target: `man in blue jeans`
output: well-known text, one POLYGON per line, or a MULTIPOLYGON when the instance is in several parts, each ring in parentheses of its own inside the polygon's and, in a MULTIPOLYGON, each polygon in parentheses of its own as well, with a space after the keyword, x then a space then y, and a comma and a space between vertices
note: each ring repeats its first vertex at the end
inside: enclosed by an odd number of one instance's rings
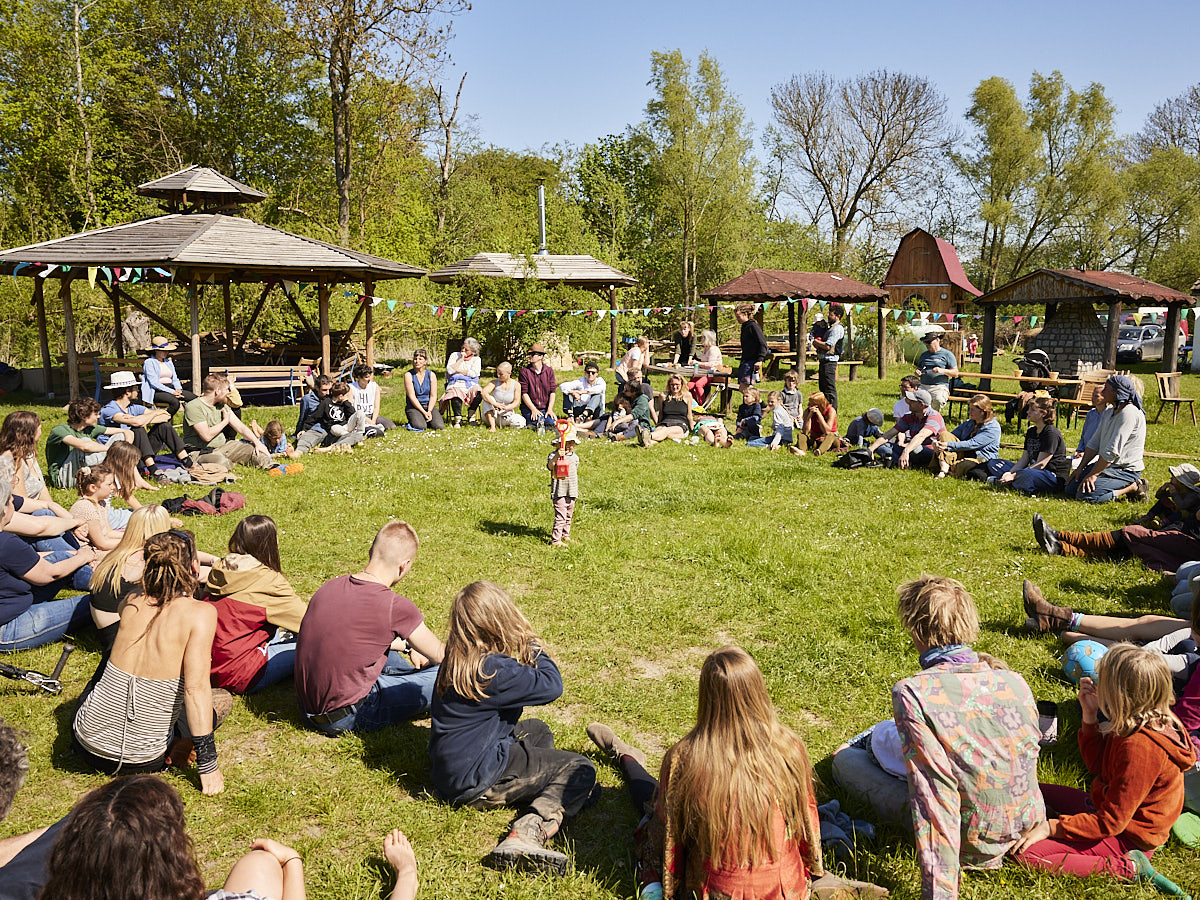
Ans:
POLYGON ((368 564, 359 573, 330 580, 313 595, 301 624, 295 659, 295 683, 301 712, 312 727, 333 737, 347 731, 371 731, 427 713, 445 645, 424 625, 423 616, 412 601, 390 590, 412 567, 418 548, 417 534, 407 523, 393 521, 382 527, 372 544, 368 564))

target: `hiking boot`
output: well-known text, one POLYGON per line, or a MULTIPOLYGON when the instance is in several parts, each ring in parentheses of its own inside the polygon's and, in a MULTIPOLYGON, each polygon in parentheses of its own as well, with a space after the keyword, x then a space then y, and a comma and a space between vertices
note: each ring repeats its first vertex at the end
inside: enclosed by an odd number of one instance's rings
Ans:
POLYGON ((637 432, 639 445, 643 447, 648 447, 651 443, 651 437, 652 433, 650 429, 643 425, 639 427, 637 432))
POLYGON ((629 756, 645 769, 647 765, 647 757, 641 750, 625 743, 618 739, 610 727, 601 723, 590 723, 586 730, 589 737, 595 745, 618 762, 622 756, 629 756))
POLYGON ((1040 547, 1049 555, 1061 555, 1061 545, 1057 532, 1046 523, 1040 514, 1035 513, 1032 520, 1034 535, 1040 547))
POLYGON ((1025 611, 1030 618, 1026 624, 1039 633, 1051 632, 1059 634, 1069 628, 1074 614, 1073 609, 1052 604, 1045 600, 1039 587, 1027 579, 1023 581, 1023 602, 1025 611))
POLYGON ((1130 495, 1130 500, 1134 502, 1143 502, 1148 499, 1149 493, 1149 488, 1148 481, 1144 478, 1139 478, 1136 489, 1130 495))
POLYGON ((569 856, 544 846, 552 834, 547 831, 548 823, 534 812, 519 817, 513 824, 509 834, 485 857, 485 864, 497 868, 517 868, 524 871, 539 871, 562 876, 570 869, 569 856))

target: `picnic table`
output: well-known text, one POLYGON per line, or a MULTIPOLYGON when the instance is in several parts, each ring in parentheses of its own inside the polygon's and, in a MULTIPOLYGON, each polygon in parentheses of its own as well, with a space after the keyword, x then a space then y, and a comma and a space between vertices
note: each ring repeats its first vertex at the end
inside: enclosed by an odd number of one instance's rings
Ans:
MULTIPOLYGON (((985 381, 998 381, 1036 383, 1039 387, 1052 388, 1065 387, 1069 389, 1062 393, 1056 406, 1056 428, 1058 423, 1058 417, 1064 406, 1070 407, 1079 402, 1079 395, 1084 380, 1063 378, 1057 376, 1042 378, 1018 374, 1008 375, 992 373, 979 373, 978 377, 981 384, 985 381)), ((1020 394, 991 390, 989 384, 989 389, 977 391, 995 400, 1000 399, 1005 400, 1014 399, 1020 394)), ((970 395, 951 395, 948 400, 953 415, 953 404, 960 403, 965 407, 970 399, 970 395)))
POLYGON ((729 385, 730 379, 736 377, 734 372, 729 366, 721 369, 704 368, 696 366, 681 367, 653 364, 648 367, 648 372, 670 375, 678 375, 684 378, 685 382, 693 380, 701 376, 707 376, 710 381, 710 389, 720 394, 720 414, 725 415, 729 409, 731 391, 729 385))

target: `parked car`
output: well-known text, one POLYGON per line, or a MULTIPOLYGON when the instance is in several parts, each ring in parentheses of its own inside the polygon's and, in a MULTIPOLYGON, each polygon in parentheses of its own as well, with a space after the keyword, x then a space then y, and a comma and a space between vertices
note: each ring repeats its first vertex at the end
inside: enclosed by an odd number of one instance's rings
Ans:
POLYGON ((1141 362, 1147 360, 1162 359, 1164 348, 1164 331, 1159 325, 1125 326, 1119 328, 1117 348, 1117 362, 1141 362))

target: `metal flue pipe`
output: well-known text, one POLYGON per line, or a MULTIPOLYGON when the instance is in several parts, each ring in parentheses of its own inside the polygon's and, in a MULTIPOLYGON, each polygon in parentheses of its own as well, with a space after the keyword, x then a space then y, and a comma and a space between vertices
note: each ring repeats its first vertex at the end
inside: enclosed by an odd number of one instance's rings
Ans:
POLYGON ((548 255, 545 212, 545 197, 544 184, 539 182, 538 189, 538 202, 540 245, 537 255, 548 255))

